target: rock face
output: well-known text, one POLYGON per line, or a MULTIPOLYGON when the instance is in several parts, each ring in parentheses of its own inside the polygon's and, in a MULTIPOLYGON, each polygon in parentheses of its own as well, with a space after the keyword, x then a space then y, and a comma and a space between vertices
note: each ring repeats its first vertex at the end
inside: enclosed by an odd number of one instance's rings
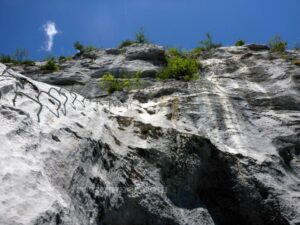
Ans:
MULTIPOLYGON (((0 118, 0 166, 0 224, 7 225, 189 225, 208 224, 226 225, 233 224, 258 225, 300 225, 300 68, 263 48, 241 47, 224 47, 213 50, 208 58, 200 60, 203 66, 199 80, 188 83, 179 81, 155 82, 141 90, 122 93, 92 101, 75 92, 62 88, 62 84, 53 82, 55 74, 43 76, 25 73, 26 77, 0 64, 0 91, 1 95, 0 118), (38 81, 59 85, 53 86, 38 81)), ((65 68, 58 79, 73 80, 88 85, 96 74, 106 69, 113 71, 130 57, 136 70, 150 62, 152 68, 158 68, 153 63, 158 52, 147 50, 145 54, 149 56, 149 62, 145 61, 143 53, 137 48, 135 54, 128 50, 126 54, 112 49, 100 52, 93 63, 86 58, 67 62, 65 68)), ((90 88, 94 98, 98 94, 90 88)), ((299 57, 299 53, 289 53, 299 57)))
POLYGON ((38 66, 29 67, 24 69, 19 67, 14 68, 14 69, 31 78, 46 83, 55 85, 69 89, 75 90, 79 93, 87 97, 99 97, 93 93, 98 93, 101 91, 99 85, 99 79, 106 73, 111 73, 120 79, 124 76, 132 76, 141 71, 141 77, 153 79, 165 64, 165 56, 164 49, 160 46, 149 44, 143 45, 139 44, 135 44, 126 48, 118 49, 94 50, 91 52, 75 56, 72 60, 68 60, 60 63, 60 71, 46 73, 40 70, 38 66))

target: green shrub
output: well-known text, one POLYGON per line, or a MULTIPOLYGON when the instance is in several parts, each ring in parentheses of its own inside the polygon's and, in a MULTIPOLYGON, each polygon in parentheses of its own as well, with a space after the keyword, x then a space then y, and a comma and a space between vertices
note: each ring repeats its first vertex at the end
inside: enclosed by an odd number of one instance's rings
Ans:
POLYGON ((2 55, 4 54, 0 55, 0 62, 3 63, 15 63, 14 59, 10 56, 8 55, 2 55))
POLYGON ((29 66, 35 66, 35 62, 31 60, 24 60, 23 62, 22 60, 22 65, 29 66))
POLYGON ((97 48, 93 46, 89 45, 91 46, 85 46, 83 50, 84 53, 88 53, 94 50, 97 50, 97 48))
POLYGON ((94 50, 97 50, 97 48, 93 46, 85 46, 81 44, 81 43, 77 41, 77 42, 74 43, 74 47, 78 52, 79 50, 79 54, 89 53, 90 52, 94 50))
POLYGON ((120 89, 125 89, 129 91, 129 90, 134 89, 140 89, 142 87, 141 76, 141 71, 137 71, 133 76, 131 75, 123 75, 123 78, 121 79, 119 79, 119 86, 122 88, 120 89))
POLYGON ((292 61, 293 64, 297 66, 300 66, 300 60, 296 60, 292 61))
POLYGON ((108 73, 102 76, 100 83, 101 88, 105 89, 110 94, 111 94, 116 91, 122 91, 123 89, 123 87, 120 81, 114 77, 114 75, 108 73))
POLYGON ((202 53, 204 49, 200 47, 198 47, 193 49, 189 52, 188 53, 188 58, 192 58, 195 59, 201 56, 201 52, 202 53))
POLYGON ((118 47, 119 48, 127 47, 132 45, 136 42, 129 40, 125 40, 121 42, 118 47))
POLYGON ((58 60, 60 61, 60 62, 65 60, 67 58, 64 56, 60 56, 58 60))
POLYGON ((139 28, 141 29, 136 33, 135 38, 135 42, 137 43, 144 44, 149 43, 149 41, 146 37, 144 33, 144 29, 143 28, 139 28))
POLYGON ((16 49, 15 53, 12 56, 8 55, 1 55, 0 58, 0 62, 4 63, 8 63, 21 64, 25 59, 28 55, 28 53, 26 49, 16 49))
POLYGON ((173 47, 169 48, 167 50, 167 56, 172 57, 185 57, 184 52, 181 50, 177 48, 173 47))
POLYGON ((45 65, 44 65, 40 67, 41 69, 41 70, 45 71, 49 71, 54 72, 59 70, 59 67, 53 58, 52 59, 48 59, 45 65))
POLYGON ((142 72, 140 71, 139 71, 135 73, 134 78, 134 84, 135 88, 140 89, 142 85, 141 80, 141 76, 142 72))
POLYGON ((142 27, 135 35, 135 39, 133 40, 127 39, 121 42, 118 47, 119 48, 127 47, 132 45, 136 43, 141 44, 145 44, 150 43, 148 39, 146 37, 144 33, 144 31, 142 27))
POLYGON ((121 84, 124 90, 125 89, 129 91, 132 87, 133 85, 131 79, 127 77, 128 78, 124 78, 122 84, 121 84))
POLYGON ((163 80, 172 78, 178 80, 191 81, 189 80, 195 79, 197 78, 198 70, 199 72, 200 64, 194 59, 183 58, 178 56, 171 58, 167 59, 168 64, 166 68, 164 68, 162 72, 158 74, 158 78, 163 80))
POLYGON ((185 51, 177 48, 172 47, 172 48, 167 49, 166 55, 168 56, 166 57, 179 57, 184 58, 197 59, 201 54, 203 50, 203 48, 199 47, 193 49, 189 51, 185 51))
POLYGON ((72 56, 66 56, 68 57, 64 56, 60 56, 59 58, 59 62, 64 62, 69 61, 73 59, 72 56))
POLYGON ((245 41, 243 40, 238 40, 235 44, 235 46, 241 46, 245 45, 245 41))
POLYGON ((84 46, 78 41, 76 42, 75 42, 73 46, 74 46, 74 48, 80 52, 82 52, 84 50, 84 46))
POLYGON ((215 48, 221 47, 223 45, 220 43, 214 43, 212 37, 213 36, 209 33, 206 34, 206 39, 201 41, 200 42, 200 47, 203 49, 208 51, 215 48))
POLYGON ((141 72, 137 71, 134 76, 123 76, 123 79, 117 79, 113 74, 109 73, 106 74, 101 78, 100 83, 101 88, 105 90, 110 94, 111 94, 116 91, 121 91, 126 90, 128 91, 134 88, 139 89, 140 89, 142 85, 140 77, 141 77, 141 72))
POLYGON ((287 42, 283 41, 281 37, 278 35, 277 35, 272 38, 271 39, 268 44, 268 45, 270 48, 272 52, 277 52, 281 53, 285 52, 287 46, 287 42))

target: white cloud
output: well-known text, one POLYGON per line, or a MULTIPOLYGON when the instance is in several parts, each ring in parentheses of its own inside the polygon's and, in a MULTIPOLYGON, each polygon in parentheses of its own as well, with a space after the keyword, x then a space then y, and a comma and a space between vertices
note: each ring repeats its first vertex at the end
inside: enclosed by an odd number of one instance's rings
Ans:
POLYGON ((46 36, 47 36, 46 46, 45 50, 49 52, 51 51, 54 43, 54 37, 59 33, 57 29, 56 30, 56 26, 55 22, 50 21, 43 25, 43 27, 44 31, 46 36))

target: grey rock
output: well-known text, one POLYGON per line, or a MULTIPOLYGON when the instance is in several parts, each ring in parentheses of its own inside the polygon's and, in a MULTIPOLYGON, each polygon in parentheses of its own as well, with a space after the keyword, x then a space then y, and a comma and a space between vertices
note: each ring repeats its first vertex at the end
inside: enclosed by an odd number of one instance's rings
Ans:
POLYGON ((155 78, 156 74, 161 70, 161 67, 156 66, 149 62, 144 61, 140 60, 134 60, 129 62, 125 60, 122 59, 111 62, 110 64, 106 62, 102 64, 101 63, 103 62, 97 62, 101 69, 99 69, 92 74, 91 73, 91 77, 96 78, 102 77, 105 73, 110 73, 114 75, 118 78, 121 78, 127 76, 132 76, 136 74, 137 72, 141 72, 141 77, 150 77, 155 78))
POLYGON ((78 71, 77 72, 71 71, 69 72, 65 71, 63 72, 58 72, 46 74, 36 74, 33 76, 28 75, 30 77, 37 80, 50 84, 61 86, 68 85, 80 84, 84 84, 91 79, 85 74, 78 71))
POLYGON ((248 44, 244 46, 246 47, 253 51, 259 51, 270 50, 270 49, 267 45, 257 44, 248 44))
POLYGON ((75 59, 82 58, 94 59, 98 58, 103 54, 104 50, 100 49, 94 49, 90 51, 86 51, 78 53, 75 55, 75 59))
MULTIPOLYGON (((140 72, 142 78, 155 78, 157 73, 161 71, 163 67, 163 61, 164 51, 162 47, 154 45, 139 45, 137 44, 121 50, 119 49, 94 50, 90 52, 76 55, 74 59, 63 62, 60 62, 60 71, 56 72, 47 72, 41 71, 39 66, 27 68, 28 67, 14 67, 13 69, 33 79, 50 84, 62 87, 68 88, 73 85, 77 86, 77 91, 82 94, 87 93, 86 97, 88 96, 94 98, 103 95, 99 86, 99 80, 104 74, 109 73, 113 74, 116 78, 133 77, 138 72, 140 72), (84 90, 90 89, 88 93, 84 90), (90 93, 94 93, 93 97, 90 93), (79 90, 80 87, 83 91, 79 90)), ((41 66, 44 62, 39 63, 41 66)))
MULTIPOLYGON (((53 115, 58 105, 51 95, 65 103, 65 97, 58 93, 44 94, 38 99, 43 106, 38 123, 37 116, 39 105, 25 95, 17 97, 14 102, 16 83, 20 91, 35 99, 38 91, 48 92, 53 86, 37 82, 10 70, 12 77, 5 73, 5 67, 0 65, 0 90, 2 94, 0 109, 0 166, 0 224, 43 225, 55 224, 66 225, 92 225, 171 224, 176 225, 195 224, 296 225, 300 223, 300 171, 299 167, 300 121, 300 72, 298 67, 276 55, 271 58, 269 51, 252 51, 247 48, 232 47, 213 50, 210 58, 202 60, 204 70, 200 79, 188 83, 172 80, 165 82, 152 82, 150 86, 140 90, 106 96, 92 90, 98 78, 89 80, 85 85, 74 84, 73 91, 80 92, 83 85, 83 93, 99 97, 93 101, 86 100, 81 95, 62 90, 67 98, 65 105, 58 109, 59 116, 53 115)), ((83 68, 75 61, 69 63, 89 73, 91 69, 83 68)), ((111 55, 106 58, 107 63, 112 64, 111 55)), ((93 63, 100 64, 97 58, 93 63)), ((121 54, 119 60, 125 60, 121 54)))
POLYGON ((120 49, 116 48, 109 48, 111 49, 107 49, 105 50, 106 54, 118 55, 122 53, 122 51, 120 49))
POLYGON ((164 62, 165 58, 165 52, 163 48, 163 47, 157 45, 149 44, 134 44, 130 46, 125 48, 125 56, 127 60, 141 60, 157 62, 164 62))

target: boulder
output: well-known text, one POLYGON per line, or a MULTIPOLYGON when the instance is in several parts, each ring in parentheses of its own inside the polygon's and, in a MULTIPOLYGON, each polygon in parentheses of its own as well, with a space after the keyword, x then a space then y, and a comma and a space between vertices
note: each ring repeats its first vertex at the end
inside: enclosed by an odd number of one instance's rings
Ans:
POLYGON ((127 60, 141 60, 153 62, 159 62, 164 63, 165 61, 165 52, 163 48, 163 47, 157 45, 149 44, 134 44, 130 46, 125 48, 125 54, 124 54, 127 60))

